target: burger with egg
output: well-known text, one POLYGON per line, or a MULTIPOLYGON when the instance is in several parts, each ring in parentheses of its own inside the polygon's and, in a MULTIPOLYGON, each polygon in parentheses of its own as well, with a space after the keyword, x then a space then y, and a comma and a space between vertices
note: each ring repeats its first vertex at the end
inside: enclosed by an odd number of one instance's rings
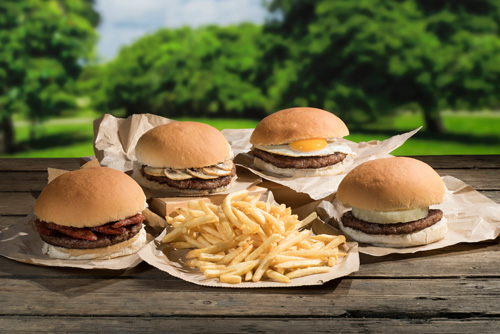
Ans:
POLYGON ((439 175, 428 165, 416 159, 404 157, 392 157, 365 162, 351 170, 340 183, 336 195, 339 201, 352 207, 352 209, 344 213, 339 224, 342 231, 356 241, 380 246, 397 247, 405 247, 423 245, 437 241, 443 238, 447 231, 447 223, 442 211, 438 209, 433 209, 429 206, 441 203, 445 193, 445 186, 439 175))
POLYGON ((137 160, 134 164, 133 178, 144 187, 155 190, 159 190, 167 194, 179 193, 188 194, 204 194, 220 192, 230 188, 236 177, 236 168, 233 163, 229 144, 221 132, 209 125, 202 123, 185 121, 187 122, 174 122, 158 126, 148 131, 142 135, 137 144, 135 150, 137 160))
POLYGON ((344 122, 332 113, 320 109, 303 107, 286 109, 276 112, 266 117, 259 122, 252 134, 250 140, 252 147, 251 153, 254 157, 254 163, 256 167, 264 171, 283 176, 296 177, 331 175, 339 174, 344 170, 343 161, 352 151, 347 144, 339 142, 338 139, 350 134, 344 122))
POLYGON ((104 167, 82 169, 65 173, 56 178, 45 187, 36 201, 34 211, 37 218, 34 222, 43 242, 42 252, 53 258, 64 259, 88 260, 95 259, 107 259, 132 254, 138 251, 146 242, 146 234, 143 223, 145 219, 141 212, 147 207, 144 191, 131 177, 119 171, 104 167))

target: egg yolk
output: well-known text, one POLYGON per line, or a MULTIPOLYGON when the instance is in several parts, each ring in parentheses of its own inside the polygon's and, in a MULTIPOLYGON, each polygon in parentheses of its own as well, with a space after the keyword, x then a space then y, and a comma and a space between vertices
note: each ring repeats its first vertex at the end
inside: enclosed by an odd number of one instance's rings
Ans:
POLYGON ((327 141, 324 139, 305 139, 307 140, 303 140, 295 141, 290 143, 289 146, 295 150, 305 152, 307 152, 319 150, 325 148, 327 145, 327 141))

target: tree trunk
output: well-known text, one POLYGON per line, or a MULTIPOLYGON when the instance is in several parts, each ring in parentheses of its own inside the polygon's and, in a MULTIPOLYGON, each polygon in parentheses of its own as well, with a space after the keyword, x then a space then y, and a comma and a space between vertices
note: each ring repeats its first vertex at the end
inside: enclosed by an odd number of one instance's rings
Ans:
POLYGON ((10 154, 14 153, 15 149, 15 134, 12 119, 10 116, 5 116, 1 119, 0 126, 0 152, 6 154, 4 153, 10 154))
POLYGON ((423 113, 424 119, 426 126, 426 130, 432 133, 437 133, 441 134, 446 132, 446 130, 442 121, 441 115, 440 115, 439 111, 433 110, 425 110, 423 113))

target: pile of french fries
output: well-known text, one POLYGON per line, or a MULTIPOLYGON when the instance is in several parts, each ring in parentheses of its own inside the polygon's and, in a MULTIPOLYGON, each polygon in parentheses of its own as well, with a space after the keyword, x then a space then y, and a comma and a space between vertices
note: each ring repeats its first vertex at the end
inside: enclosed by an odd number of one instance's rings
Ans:
POLYGON ((263 277, 278 282, 289 283, 291 279, 304 276, 327 272, 335 265, 339 257, 348 255, 339 251, 339 246, 346 242, 344 235, 330 235, 326 234, 312 235, 310 229, 303 229, 317 217, 316 213, 311 214, 303 220, 299 220, 284 204, 274 205, 259 200, 260 196, 249 195, 248 191, 244 190, 226 196, 221 206, 194 200, 188 202, 188 208, 178 208, 176 217, 166 217, 167 222, 173 229, 163 237, 162 242, 178 249, 194 248, 186 254, 186 265, 199 268, 207 278, 219 278, 219 282, 236 284, 245 281, 260 281, 263 277))

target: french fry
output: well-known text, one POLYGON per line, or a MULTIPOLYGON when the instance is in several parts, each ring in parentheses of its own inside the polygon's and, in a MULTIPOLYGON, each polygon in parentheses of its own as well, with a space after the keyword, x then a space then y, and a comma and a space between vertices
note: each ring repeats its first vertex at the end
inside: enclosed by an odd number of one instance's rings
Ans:
POLYGON ((242 280, 241 276, 230 274, 224 274, 220 276, 220 281, 221 283, 238 284, 242 282, 242 280))
POLYGON ((324 273, 330 271, 331 268, 327 266, 322 266, 318 267, 313 267, 298 269, 290 272, 286 274, 287 277, 291 279, 315 274, 324 273))
POLYGON ((291 269, 309 267, 314 266, 321 265, 324 261, 320 259, 307 259, 305 260, 299 260, 284 262, 278 264, 273 267, 278 268, 291 269))
POLYGON ((267 277, 273 280, 284 283, 290 283, 290 278, 276 271, 269 269, 265 272, 266 277, 267 277))
POLYGON ((295 228, 296 230, 300 229, 305 226, 309 224, 317 218, 317 216, 316 212, 314 212, 309 215, 303 220, 296 224, 295 228))

